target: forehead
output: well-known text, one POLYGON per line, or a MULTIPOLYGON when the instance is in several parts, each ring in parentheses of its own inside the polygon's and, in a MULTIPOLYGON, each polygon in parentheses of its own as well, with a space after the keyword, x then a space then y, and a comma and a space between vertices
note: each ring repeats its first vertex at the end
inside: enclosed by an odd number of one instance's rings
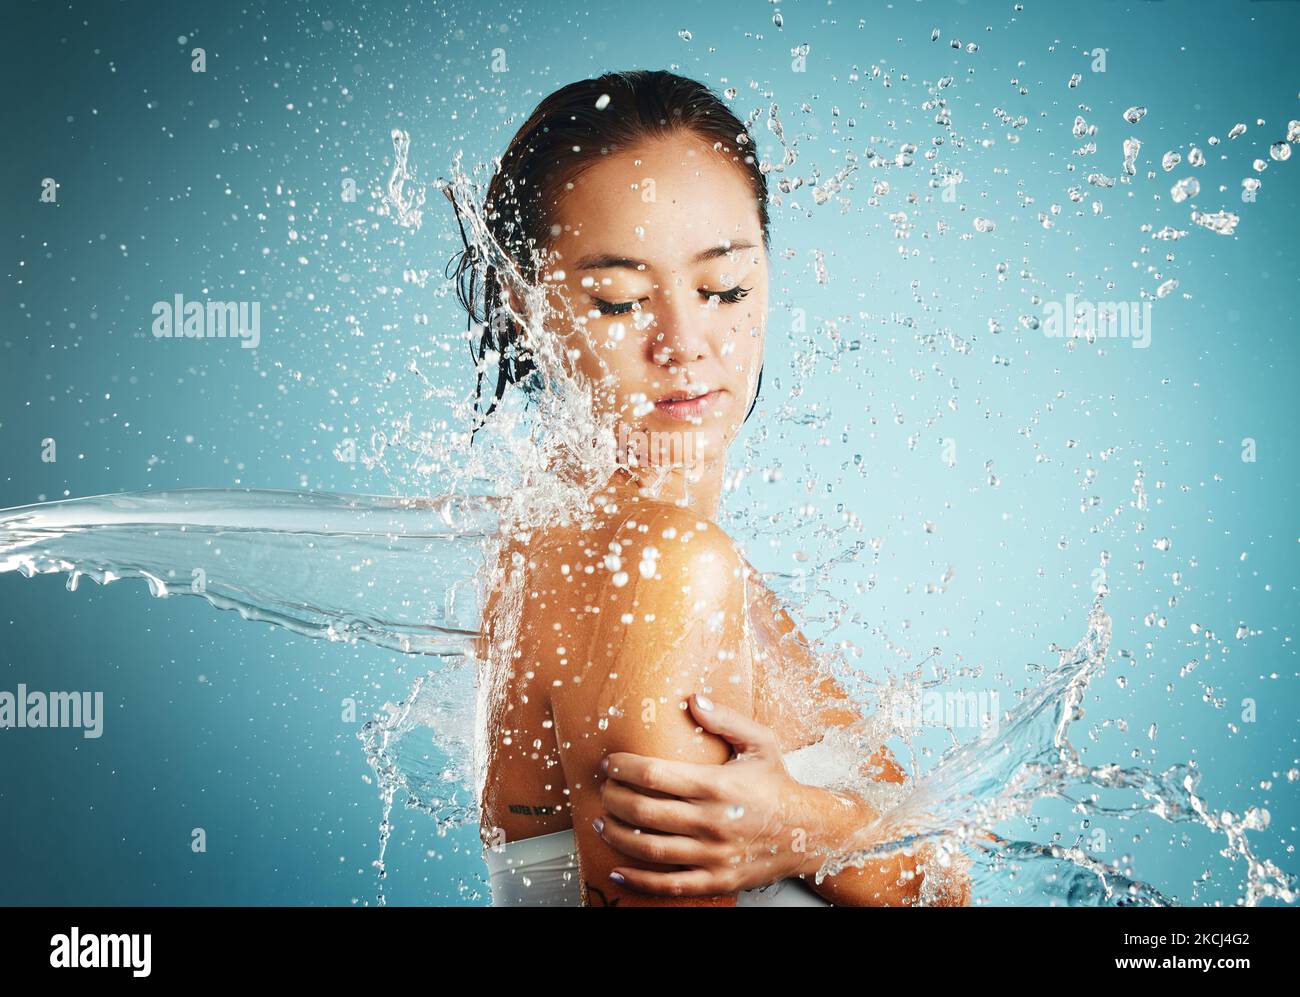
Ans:
POLYGON ((612 253, 645 261, 652 268, 686 267, 699 252, 724 242, 750 242, 761 249, 762 235, 756 199, 740 164, 731 161, 737 150, 719 151, 690 132, 659 138, 602 157, 572 181, 573 189, 563 191, 551 224, 561 226, 549 243, 569 265, 588 253, 612 253))

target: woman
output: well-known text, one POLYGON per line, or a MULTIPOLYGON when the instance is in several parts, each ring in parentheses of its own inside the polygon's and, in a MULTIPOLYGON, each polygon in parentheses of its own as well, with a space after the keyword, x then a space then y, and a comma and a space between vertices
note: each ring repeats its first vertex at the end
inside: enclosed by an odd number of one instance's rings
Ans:
MULTIPOLYGON (((844 692, 820 671, 802 636, 715 520, 723 490, 726 450, 752 411, 760 383, 769 280, 767 186, 743 126, 705 86, 667 72, 634 71, 574 83, 547 97, 515 135, 486 194, 485 233, 510 263, 491 267, 469 242, 457 274, 461 300, 484 331, 477 359, 497 362, 496 404, 509 383, 548 390, 542 357, 559 358, 601 424, 613 428, 617 460, 578 517, 503 533, 498 579, 485 605, 480 686, 483 833, 495 905, 913 905, 927 884, 916 855, 894 854, 814 883, 814 872, 877 813, 867 800, 794 780, 782 758, 861 718, 844 692)), ((901 783, 902 773, 883 748, 872 761, 877 779, 901 783)), ((965 902, 961 889, 929 900, 965 902)))

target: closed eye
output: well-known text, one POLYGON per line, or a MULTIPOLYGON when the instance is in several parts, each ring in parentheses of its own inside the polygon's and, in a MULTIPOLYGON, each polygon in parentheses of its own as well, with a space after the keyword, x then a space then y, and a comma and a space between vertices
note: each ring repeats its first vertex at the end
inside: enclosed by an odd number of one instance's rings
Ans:
POLYGON ((715 298, 728 304, 736 304, 750 292, 751 288, 745 288, 738 285, 722 292, 716 292, 700 291, 708 298, 715 298))
MULTIPOLYGON (((727 304, 735 304, 744 298, 753 289, 738 286, 722 291, 709 291, 701 288, 699 292, 706 300, 715 299, 727 304)), ((604 315, 624 315, 630 313, 635 306, 647 299, 640 299, 634 302, 611 302, 592 297, 595 307, 604 315)))
POLYGON ((592 299, 598 311, 605 315, 622 315, 630 313, 638 302, 626 302, 614 303, 593 297, 592 299))

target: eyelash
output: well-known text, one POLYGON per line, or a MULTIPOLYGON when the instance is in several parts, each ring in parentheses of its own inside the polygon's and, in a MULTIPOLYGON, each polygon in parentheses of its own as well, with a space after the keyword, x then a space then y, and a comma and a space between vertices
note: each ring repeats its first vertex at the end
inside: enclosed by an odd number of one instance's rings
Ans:
MULTIPOLYGON (((706 298, 716 298, 727 304, 736 304, 753 289, 737 286, 724 291, 716 292, 702 292, 706 298)), ((613 303, 592 297, 597 309, 604 315, 624 315, 631 312, 634 302, 613 303)))

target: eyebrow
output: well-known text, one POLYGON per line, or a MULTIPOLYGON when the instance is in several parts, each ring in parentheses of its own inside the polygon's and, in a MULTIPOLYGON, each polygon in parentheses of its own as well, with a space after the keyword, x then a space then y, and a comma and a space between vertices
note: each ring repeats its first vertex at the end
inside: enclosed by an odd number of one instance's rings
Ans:
MULTIPOLYGON (((575 271, 618 268, 637 269, 644 267, 649 268, 650 264, 630 258, 611 254, 598 253, 581 257, 575 264, 575 271)), ((703 263, 726 255, 733 251, 756 248, 756 244, 746 241, 740 241, 724 245, 720 244, 700 252, 689 262, 693 264, 703 263)))

